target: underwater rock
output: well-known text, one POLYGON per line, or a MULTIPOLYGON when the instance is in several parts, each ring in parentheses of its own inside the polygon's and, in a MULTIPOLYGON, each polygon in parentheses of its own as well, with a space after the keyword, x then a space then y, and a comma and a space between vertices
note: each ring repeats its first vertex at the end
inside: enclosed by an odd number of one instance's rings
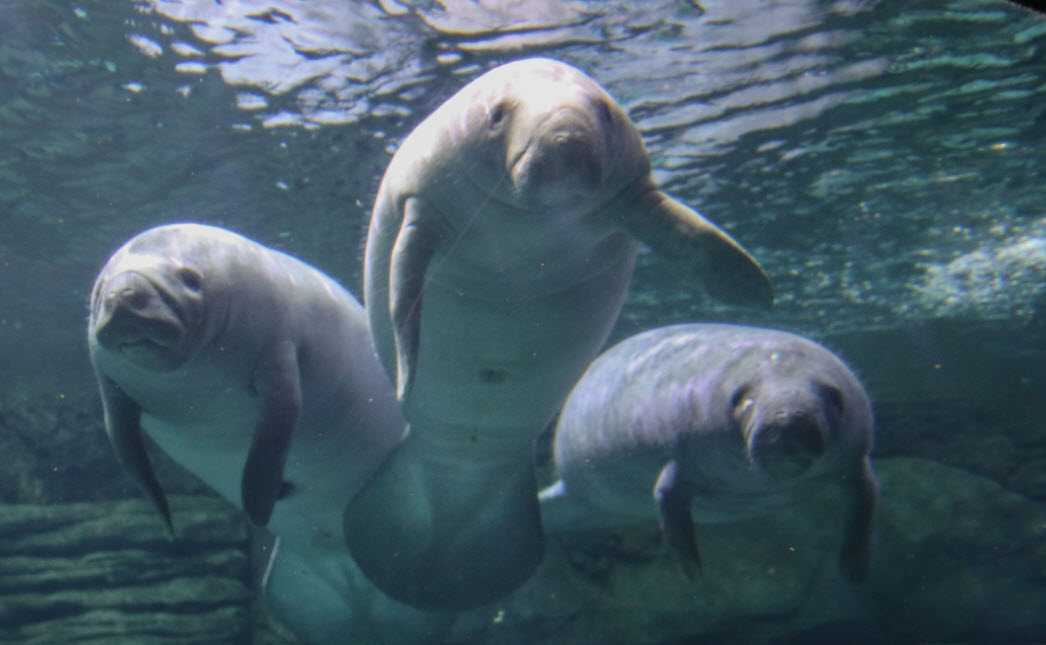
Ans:
POLYGON ((107 643, 119 642, 250 643, 250 579, 245 548, 247 537, 244 523, 224 501, 208 497, 171 496, 179 517, 179 540, 167 541, 146 500, 52 505, 0 505, 0 621, 0 642, 107 643))
POLYGON ((892 458, 875 462, 883 492, 869 581, 849 586, 837 574, 831 549, 810 539, 800 524, 750 522, 702 527, 702 543, 708 556, 704 575, 689 583, 657 535, 657 525, 631 527, 622 530, 581 533, 550 541, 548 554, 537 576, 504 602, 459 619, 455 643, 495 645, 548 643, 607 644, 658 644, 707 642, 756 643, 793 643, 1038 642, 1046 637, 1042 583, 1046 575, 1046 508, 1004 488, 988 479, 924 459, 892 458))
POLYGON ((1046 502, 1046 454, 1042 448, 1038 447, 1022 459, 1016 469, 1007 480, 1007 487, 1040 502, 1046 502))
POLYGON ((884 503, 878 522, 880 534, 873 553, 872 574, 867 591, 868 602, 893 642, 1042 642, 1046 635, 1043 581, 1046 577, 1046 508, 987 479, 926 460, 899 458, 878 462, 884 503))
POLYGON ((41 504, 59 501, 93 501, 126 496, 123 478, 113 458, 107 457, 94 447, 94 442, 105 441, 97 403, 85 397, 67 397, 63 395, 32 395, 9 392, 0 401, 0 453, 5 454, 4 477, 0 478, 0 502, 41 504), (83 486, 84 481, 91 481, 91 486, 83 486))
MULTIPOLYGON (((0 503, 17 504, 41 504, 103 501, 138 496, 138 492, 112 455, 102 423, 102 412, 95 389, 86 387, 77 393, 52 393, 29 394, 12 391, 0 397, 0 454, 5 455, 4 476, 0 478, 0 503)), ((163 454, 155 454, 154 465, 171 492, 183 494, 204 494, 209 491, 202 483, 163 454)))
MULTIPOLYGON (((875 463, 883 491, 870 577, 864 585, 850 586, 837 576, 831 545, 815 541, 803 524, 754 522, 707 526, 702 537, 707 559, 704 575, 691 583, 683 576, 653 523, 610 531, 579 533, 550 541, 548 554, 536 577, 504 601, 461 615, 450 643, 463 645, 658 644, 705 642, 792 643, 1038 642, 1046 638, 1041 580, 1046 579, 1046 508, 987 479, 927 460, 897 457, 875 463)), ((253 604, 249 589, 245 523, 221 499, 172 496, 182 540, 166 541, 146 500, 45 506, 7 505, 0 509, 0 642, 292 643, 294 639, 253 604)))
MULTIPOLYGON (((996 244, 988 245, 958 257, 943 265, 929 265, 923 282, 915 287, 920 297, 919 305, 926 308, 934 318, 965 317, 979 320, 996 318, 1026 320, 1042 308, 1046 298, 1046 237, 1030 236, 996 244)), ((1046 230, 1046 220, 1037 224, 1046 230)))
POLYGON ((608 531, 581 531, 550 538, 546 558, 536 576, 505 602, 468 615, 459 620, 455 643, 514 644, 532 643, 629 644, 688 642, 767 642, 791 631, 826 624, 861 622, 862 616, 851 588, 839 577, 836 566, 840 536, 839 530, 819 530, 825 519, 780 516, 701 526, 703 573, 691 581, 684 574, 670 548, 661 541, 656 521, 608 531))
POLYGON ((1046 387, 1046 342, 1035 321, 943 319, 829 336, 819 339, 846 359, 863 380, 872 398, 877 420, 875 457, 909 456, 933 460, 986 476, 1015 491, 1040 500, 1046 493, 1041 419, 1046 418, 1046 400, 1040 395, 1046 387))

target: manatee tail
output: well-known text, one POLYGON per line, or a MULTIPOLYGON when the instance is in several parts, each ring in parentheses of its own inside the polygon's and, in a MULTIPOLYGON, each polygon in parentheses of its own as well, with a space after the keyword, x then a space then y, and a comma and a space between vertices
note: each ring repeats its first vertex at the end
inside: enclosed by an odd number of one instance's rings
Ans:
POLYGON ((768 276, 756 260, 738 243, 725 232, 694 210, 657 189, 647 177, 643 182, 628 193, 634 196, 621 206, 621 222, 629 233, 649 246, 654 252, 680 266, 688 268, 705 286, 710 295, 727 303, 754 306, 769 307, 773 300, 773 290, 768 276))
POLYGON ((408 438, 346 507, 343 527, 349 552, 365 576, 384 593, 397 601, 428 611, 462 611, 490 603, 514 591, 533 575, 544 554, 544 542, 534 474, 525 456, 507 467, 486 469, 470 480, 463 472, 448 480, 439 468, 432 466, 419 443, 408 438))

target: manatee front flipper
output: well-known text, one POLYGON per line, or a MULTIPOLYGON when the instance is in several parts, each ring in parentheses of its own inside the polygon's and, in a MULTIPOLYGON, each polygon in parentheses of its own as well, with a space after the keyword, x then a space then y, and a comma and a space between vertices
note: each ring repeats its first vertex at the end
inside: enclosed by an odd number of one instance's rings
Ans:
POLYGON ((869 459, 865 457, 857 474, 851 483, 853 487, 853 503, 839 562, 840 570, 847 579, 856 582, 865 580, 869 573, 870 567, 873 518, 878 499, 878 483, 872 471, 869 459))
POLYGON ((154 472, 143 441, 140 425, 141 409, 137 403, 125 394, 119 386, 100 372, 98 377, 103 407, 105 428, 116 457, 120 463, 150 499, 160 514, 169 537, 174 537, 174 529, 168 504, 163 490, 154 472))
POLYGON ((621 219, 623 225, 629 233, 649 246, 657 254, 683 266, 692 266, 697 262, 707 291, 713 296, 726 302, 767 307, 773 303, 773 293, 769 278, 757 261, 726 233, 692 209, 655 188, 653 184, 645 185, 639 184, 633 198, 622 204, 621 219))
POLYGON ((434 222, 438 220, 435 213, 429 213, 427 220, 421 200, 417 198, 410 198, 405 201, 402 223, 393 247, 390 268, 389 303, 395 341, 396 361, 396 395, 400 401, 404 400, 412 384, 417 361, 423 291, 427 269, 438 242, 438 236, 434 228, 434 222))
POLYGON ((285 463, 302 402, 302 398, 297 350, 293 342, 287 340, 279 343, 262 359, 254 374, 253 385, 262 402, 262 414, 254 433, 244 469, 241 485, 241 494, 244 509, 253 524, 263 526, 268 523, 275 503, 285 489, 283 475, 285 463))
POLYGON ((702 566, 696 542, 694 526, 690 511, 693 495, 692 489, 680 480, 678 464, 673 460, 668 462, 661 470, 654 488, 654 495, 659 507, 661 528, 666 542, 676 551, 685 574, 690 580, 702 572, 702 566))

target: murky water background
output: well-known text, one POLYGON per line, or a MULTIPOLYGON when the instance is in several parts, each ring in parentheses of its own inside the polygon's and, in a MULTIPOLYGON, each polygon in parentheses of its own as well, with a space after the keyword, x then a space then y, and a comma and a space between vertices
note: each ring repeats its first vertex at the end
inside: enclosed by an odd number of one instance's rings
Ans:
POLYGON ((532 54, 556 57, 586 70, 624 105, 646 138, 659 182, 731 232, 761 261, 775 283, 777 303, 769 313, 732 309, 709 301, 649 255, 642 256, 615 338, 655 325, 710 319, 767 324, 824 339, 846 356, 869 385, 880 415, 880 455, 926 455, 986 476, 1041 504, 1046 498, 1046 450, 1042 438, 1046 312, 1046 19, 1001 0, 724 2, 410 1, 339 2, 77 1, 0 0, 0 356, 5 367, 0 386, 9 401, 94 394, 83 336, 88 288, 107 256, 133 233, 162 222, 193 220, 225 226, 314 263, 360 294, 362 240, 377 182, 396 145, 422 118, 470 79, 500 63, 532 54))

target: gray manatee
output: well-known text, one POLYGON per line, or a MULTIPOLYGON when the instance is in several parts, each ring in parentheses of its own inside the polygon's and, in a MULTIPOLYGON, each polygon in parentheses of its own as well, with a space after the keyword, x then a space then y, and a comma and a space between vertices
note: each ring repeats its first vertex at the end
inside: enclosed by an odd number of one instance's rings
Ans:
MULTIPOLYGON (((280 538, 282 557, 269 563, 278 573, 265 591, 283 619, 311 642, 324 642, 328 632, 356 633, 375 620, 370 610, 377 605, 394 614, 397 608, 364 580, 350 559, 342 536, 344 507, 401 439, 406 428, 389 380, 378 361, 362 306, 345 290, 321 272, 296 259, 221 228, 192 224, 153 227, 129 240, 107 261, 92 290, 88 342, 102 397, 107 432, 119 461, 157 506, 170 533, 174 531, 166 498, 149 460, 143 433, 168 455, 280 538), (300 583, 310 585, 310 590, 292 589, 300 583)), ((402 605, 400 616, 419 624, 448 622, 447 617, 426 617, 402 605)))
MULTIPOLYGON (((282 574, 266 593, 281 599, 279 615, 313 642, 322 642, 327 629, 357 627, 368 620, 346 596, 345 576, 332 574, 325 586, 317 583, 310 593, 287 593, 298 567, 324 572, 333 568, 320 562, 341 562, 340 571, 353 569, 341 535, 345 504, 402 438, 406 425, 371 340, 363 307, 336 282, 297 259, 220 228, 183 224, 150 229, 132 238, 111 256, 92 289, 88 340, 105 412, 106 429, 117 457, 158 508, 169 532, 175 532, 163 490, 155 475, 141 435, 148 434, 163 451, 246 512, 255 525, 265 525, 282 540, 284 558, 272 562, 282 574)), ((316 583, 320 574, 300 574, 300 578, 316 583)), ((377 589, 369 593, 380 602, 377 589)))
POLYGON ((349 293, 324 274, 298 260, 221 228, 192 224, 175 224, 151 229, 132 238, 111 257, 96 280, 92 293, 88 337, 91 357, 101 389, 106 429, 118 459, 158 507, 169 529, 172 523, 163 492, 152 470, 141 434, 144 430, 158 446, 234 503, 241 504, 254 524, 267 526, 275 533, 313 547, 342 548, 342 511, 351 494, 373 473, 403 435, 405 424, 374 350, 363 309, 349 293))
POLYGON ((869 399, 855 376, 839 358, 817 343, 787 332, 723 324, 684 324, 650 330, 622 341, 595 360, 572 390, 560 414, 553 439, 553 457, 560 480, 540 493, 543 516, 549 532, 604 526, 658 516, 667 542, 676 550, 689 576, 701 568, 692 514, 701 522, 725 522, 776 512, 793 512, 802 508, 811 491, 835 485, 841 493, 846 529, 839 560, 842 572, 850 579, 861 580, 868 574, 872 521, 879 490, 868 458, 873 444, 873 418, 869 399))
POLYGON ((386 170, 373 210, 365 256, 365 299, 379 356, 393 380, 410 428, 408 437, 353 502, 346 516, 348 547, 365 573, 393 597, 422 608, 465 608, 484 604, 512 591, 531 575, 544 553, 530 445, 549 423, 572 384, 603 345, 622 305, 641 240, 714 295, 741 303, 769 304, 770 283, 759 265, 722 230, 655 187, 641 137, 623 110, 593 80, 569 65, 539 57, 502 65, 471 82, 425 119, 402 143, 386 170))

